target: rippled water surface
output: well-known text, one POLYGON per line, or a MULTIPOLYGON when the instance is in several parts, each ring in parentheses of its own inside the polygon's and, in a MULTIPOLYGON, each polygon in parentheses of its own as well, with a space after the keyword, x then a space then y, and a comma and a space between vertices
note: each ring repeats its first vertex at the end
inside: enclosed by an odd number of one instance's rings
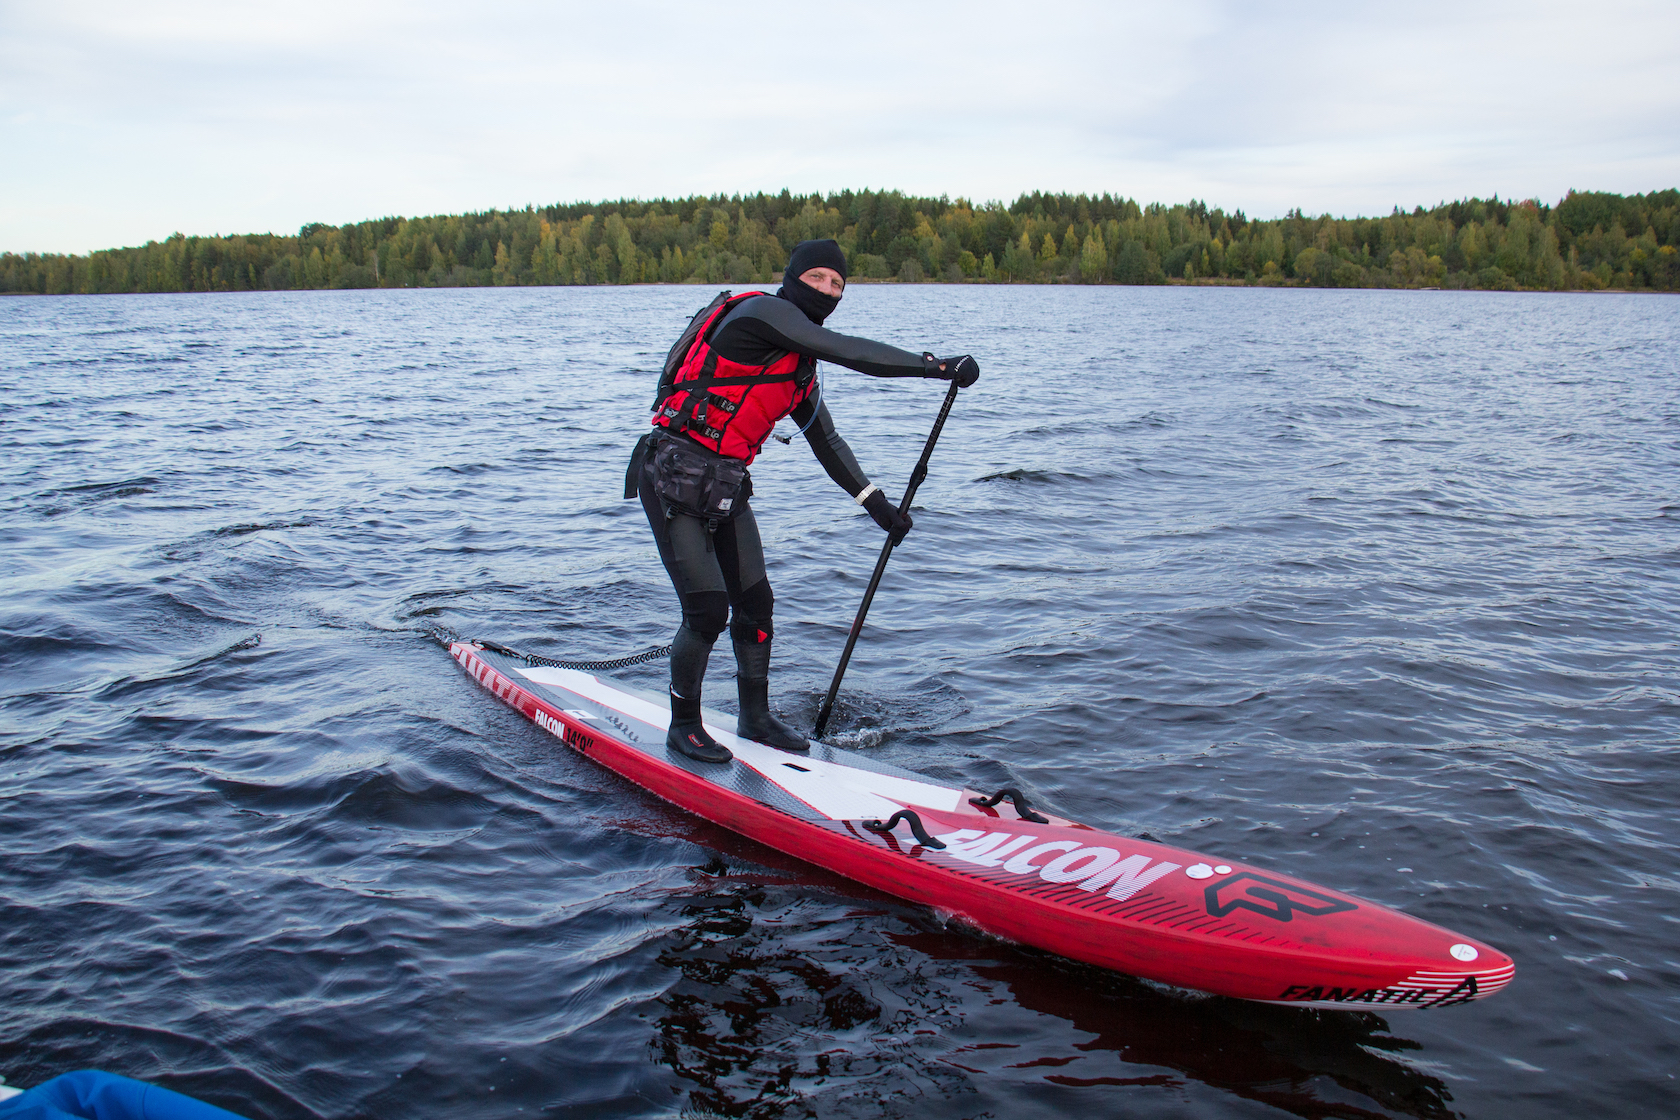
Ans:
MULTIPOLYGON (((0 1072, 22 1085, 87 1065, 159 1081, 256 1117, 665 1116, 1644 1117, 1673 1111, 1680 1004, 1680 670, 1680 300, 1658 297, 1230 290, 859 286, 830 325, 910 347, 977 354, 984 379, 960 397, 845 684, 836 741, 975 787, 1018 784, 1062 814, 1293 872, 1485 939, 1517 958, 1516 983, 1484 1003, 1386 1016, 1270 1007, 1178 993, 990 940, 692 819, 570 752, 469 681, 427 634, 441 627, 563 657, 610 657, 668 641, 677 612, 639 508, 617 496, 663 349, 709 292, 686 287, 12 299, 0 303, 0 766, 0 1072)), ((879 533, 796 441, 770 449, 753 471, 778 605, 776 696, 785 714, 809 725, 879 546, 879 533)), ((828 402, 867 470, 898 493, 938 406, 940 385, 828 370, 828 402)), ((708 699, 732 708, 732 659, 721 645, 708 699)), ((625 675, 657 688, 659 665, 625 675)))

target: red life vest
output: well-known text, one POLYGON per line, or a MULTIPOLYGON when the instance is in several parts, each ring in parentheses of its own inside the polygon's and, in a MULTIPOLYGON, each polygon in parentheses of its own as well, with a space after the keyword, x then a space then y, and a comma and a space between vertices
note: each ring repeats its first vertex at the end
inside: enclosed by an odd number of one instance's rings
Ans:
POLYGON ((656 404, 652 423, 675 433, 685 434, 717 453, 751 463, 777 423, 810 396, 815 386, 814 363, 803 365, 801 355, 789 351, 765 366, 746 365, 719 356, 709 343, 714 330, 740 301, 764 294, 750 291, 724 301, 700 330, 672 380, 673 389, 656 404))

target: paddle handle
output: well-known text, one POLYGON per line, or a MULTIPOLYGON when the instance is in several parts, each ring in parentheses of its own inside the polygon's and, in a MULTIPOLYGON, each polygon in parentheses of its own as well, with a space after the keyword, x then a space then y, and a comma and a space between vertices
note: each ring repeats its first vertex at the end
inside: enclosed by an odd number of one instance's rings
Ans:
MULTIPOLYGON (((820 737, 826 729, 842 679, 862 630, 864 622, 895 546, 890 534, 884 543, 872 576, 856 616, 815 725, 814 736, 820 737)), ((927 474, 931 454, 954 404, 959 388, 958 382, 952 380, 917 464, 906 487, 899 509, 900 514, 908 514, 915 494, 927 474)))

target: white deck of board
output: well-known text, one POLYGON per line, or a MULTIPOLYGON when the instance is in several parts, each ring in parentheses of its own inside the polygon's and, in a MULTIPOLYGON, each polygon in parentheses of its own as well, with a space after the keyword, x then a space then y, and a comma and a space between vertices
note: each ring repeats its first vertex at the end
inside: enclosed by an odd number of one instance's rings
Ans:
MULTIPOLYGON (((905 805, 952 811, 960 804, 961 790, 862 770, 764 746, 707 723, 707 731, 735 754, 736 759, 817 811, 835 820, 882 819, 905 805)), ((513 668, 515 672, 534 682, 566 690, 663 730, 669 726, 669 709, 624 692, 586 672, 552 667, 513 668)))

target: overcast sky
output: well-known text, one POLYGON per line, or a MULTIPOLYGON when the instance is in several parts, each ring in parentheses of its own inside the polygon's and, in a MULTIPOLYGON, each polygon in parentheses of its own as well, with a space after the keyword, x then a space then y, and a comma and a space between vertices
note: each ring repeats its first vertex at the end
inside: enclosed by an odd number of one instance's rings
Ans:
POLYGON ((1371 4, 1299 2, 918 3, 914 0, 721 4, 296 0, 261 5, 189 0, 0 0, 0 250, 85 251, 184 233, 293 232, 302 224, 623 197, 872 187, 1006 201, 1026 190, 1112 192, 1147 202, 1198 199, 1268 218, 1297 205, 1311 213, 1370 214, 1476 194, 1556 200, 1571 188, 1637 192, 1680 186, 1680 4, 1672 0, 1371 4))

